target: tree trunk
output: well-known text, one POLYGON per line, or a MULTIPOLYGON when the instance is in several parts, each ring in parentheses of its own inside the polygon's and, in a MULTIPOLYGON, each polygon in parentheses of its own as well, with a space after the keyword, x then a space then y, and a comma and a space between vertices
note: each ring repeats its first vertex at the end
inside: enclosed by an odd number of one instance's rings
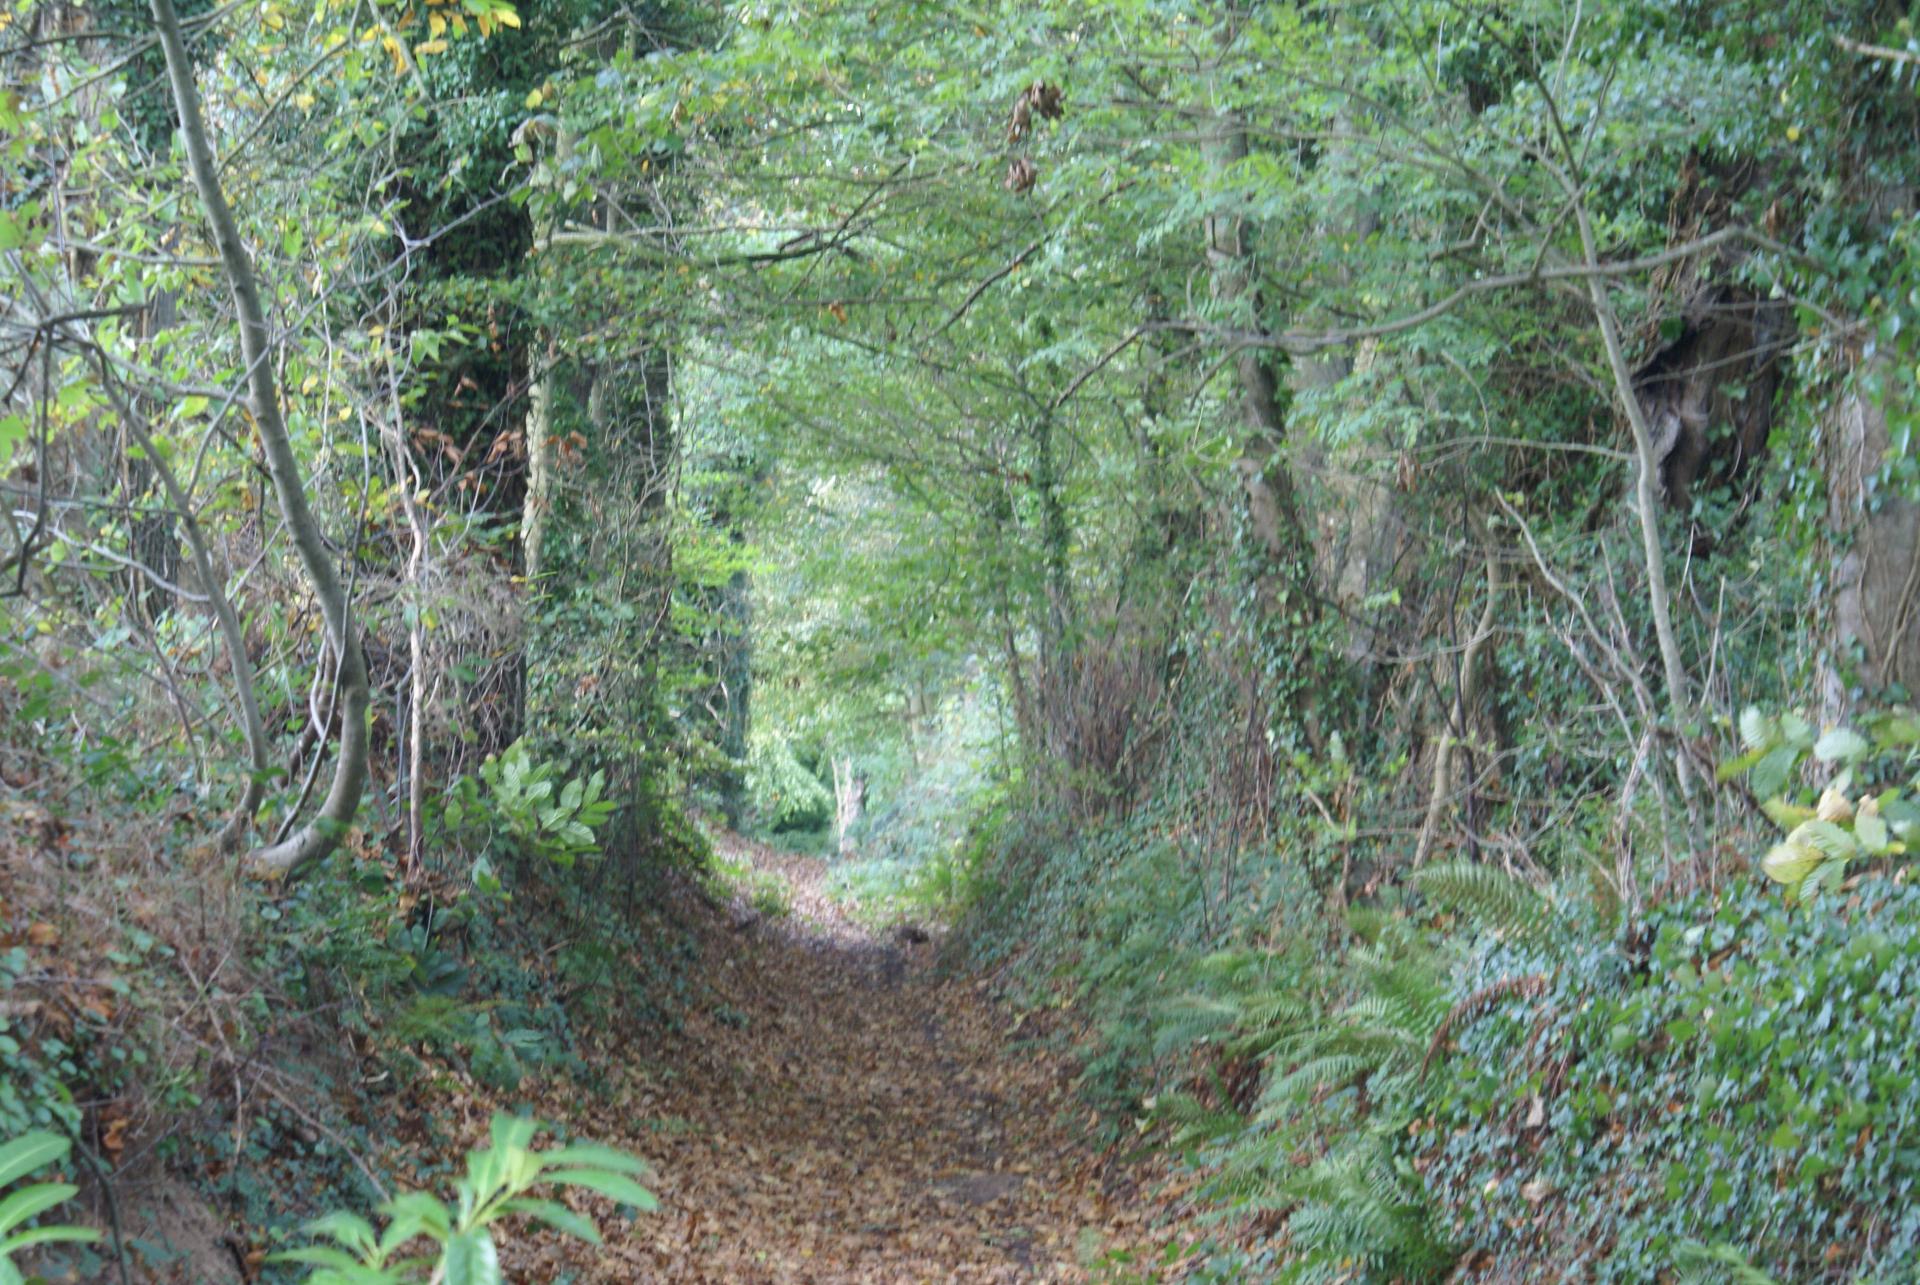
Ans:
POLYGON ((418 501, 423 482, 409 450, 400 392, 400 372, 388 346, 387 363, 390 420, 384 432, 392 459, 393 474, 412 542, 404 574, 409 653, 409 683, 404 764, 407 787, 406 872, 409 881, 419 878, 424 864, 425 758, 429 682, 423 585, 432 546, 430 517, 418 501))
MULTIPOLYGON (((1883 487, 1869 497, 1868 484, 1887 458, 1891 444, 1886 407, 1856 386, 1842 395, 1828 415, 1826 474, 1828 480, 1829 522, 1838 543, 1830 588, 1831 642, 1820 674, 1822 722, 1843 722, 1853 713, 1853 690, 1872 692, 1896 684, 1911 692, 1920 691, 1920 504, 1902 495, 1898 488, 1883 487), (1837 658, 1857 658, 1857 670, 1845 672, 1837 658)), ((1892 371, 1881 370, 1883 385, 1894 385, 1892 371)), ((1857 380, 1872 374, 1871 368, 1857 372, 1857 380)))
POLYGON ((309 580, 339 660, 340 742, 331 789, 316 816, 284 841, 254 852, 253 861, 290 879, 334 850, 358 810, 367 774, 369 685, 365 662, 346 593, 309 503, 301 471, 284 422, 271 351, 271 338, 254 268, 222 188, 203 119, 192 69, 172 0, 150 0, 168 71, 190 171, 209 222, 233 298, 248 383, 248 402, 283 517, 309 580))
MULTIPOLYGON (((1307 550, 1291 473, 1278 457, 1286 435, 1287 397, 1266 348, 1242 342, 1236 344, 1232 360, 1243 432, 1240 454, 1235 465, 1246 500, 1249 529, 1260 552, 1275 567, 1290 568, 1288 579, 1297 579, 1306 562, 1307 550)), ((1254 229, 1242 214, 1216 213, 1206 216, 1204 226, 1212 295, 1235 330, 1252 335, 1265 334, 1253 245, 1254 229)), ((1235 167, 1248 158, 1248 136, 1244 118, 1229 106, 1217 105, 1205 145, 1205 155, 1215 183, 1224 186, 1235 167)), ((1212 78, 1216 98, 1221 93, 1217 68, 1212 78)), ((1232 32, 1222 31, 1222 54, 1232 32)))
POLYGON ((1617 395, 1629 423, 1636 454, 1635 505, 1642 541, 1649 600, 1664 672, 1674 743, 1673 761, 1676 783, 1688 815, 1690 834, 1697 852, 1705 838, 1693 790, 1693 772, 1684 743, 1691 730, 1692 704, 1684 664, 1672 621, 1672 608, 1658 523, 1657 498, 1659 455, 1624 355, 1605 279, 1600 274, 1596 240, 1584 201, 1576 191, 1571 197, 1586 266, 1591 272, 1587 280, 1590 301, 1617 395))
POLYGON ((540 593, 540 578, 545 570, 543 559, 544 535, 552 501, 552 417, 555 347, 549 335, 543 352, 536 351, 535 360, 543 363, 530 387, 528 413, 523 427, 527 469, 520 531, 525 578, 529 595, 540 593))
POLYGON ((861 818, 864 806, 865 779, 857 774, 851 759, 834 756, 831 760, 831 768, 834 782, 836 851, 843 859, 852 855, 851 831, 861 818))

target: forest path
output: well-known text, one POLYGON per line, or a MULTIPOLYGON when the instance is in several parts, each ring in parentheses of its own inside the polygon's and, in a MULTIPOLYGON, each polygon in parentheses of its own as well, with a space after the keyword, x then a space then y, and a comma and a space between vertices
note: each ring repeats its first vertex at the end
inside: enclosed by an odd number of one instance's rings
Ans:
POLYGON ((714 995, 678 1037, 636 1065, 621 1097, 640 1118, 606 1122, 654 1166, 661 1209, 611 1237, 591 1270, 596 1280, 683 1282, 1016 1282, 1090 1279, 1087 1261, 1143 1239, 1159 1213, 1137 1175, 1103 1164, 1060 1120, 1074 1102, 1066 1065, 1010 1037, 1013 1015, 994 1005, 980 985, 936 976, 933 944, 869 931, 849 918, 826 892, 826 864, 723 835, 722 853, 786 884, 791 904, 786 915, 757 915, 742 901, 733 906, 732 941, 711 940, 706 951, 714 995))

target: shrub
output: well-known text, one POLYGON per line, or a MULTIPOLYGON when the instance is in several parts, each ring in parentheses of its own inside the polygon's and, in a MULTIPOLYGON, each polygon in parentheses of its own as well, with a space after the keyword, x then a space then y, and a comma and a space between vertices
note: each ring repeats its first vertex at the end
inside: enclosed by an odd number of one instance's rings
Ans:
POLYGON ((594 1221, 558 1202, 529 1194, 540 1187, 585 1189, 646 1212, 657 1208, 657 1200, 635 1180, 646 1172, 645 1164, 619 1151, 583 1143, 535 1153, 530 1145, 541 1126, 523 1118, 496 1113, 491 1126, 491 1146, 469 1153, 466 1172, 455 1184, 453 1205, 425 1192, 408 1192, 386 1201, 380 1209, 388 1221, 383 1231, 355 1213, 335 1212, 311 1223, 307 1231, 335 1243, 310 1245, 275 1255, 273 1260, 313 1266, 308 1285, 501 1285, 502 1277, 495 1231, 507 1216, 523 1216, 594 1244, 601 1240, 594 1221), (428 1254, 402 1254, 417 1239, 433 1247, 428 1254))
MULTIPOLYGON (((1920 1156, 1912 1146, 1920 1104, 1908 1055, 1918 1037, 1911 997, 1920 982, 1920 894, 1891 880, 1870 878, 1845 901, 1784 909, 1756 882, 1717 901, 1696 896, 1650 913, 1651 951, 1641 959, 1617 944, 1592 945, 1571 956, 1539 996, 1460 1030, 1461 1055, 1435 1074, 1421 1095, 1421 1128, 1407 1148, 1467 1245, 1516 1270, 1541 1265, 1602 1281, 1646 1280, 1710 1254, 1731 1254, 1790 1280, 1893 1279, 1920 1249, 1920 1211, 1912 1200, 1920 1156)), ((1486 951, 1460 981, 1465 991, 1541 962, 1501 945, 1486 951)))

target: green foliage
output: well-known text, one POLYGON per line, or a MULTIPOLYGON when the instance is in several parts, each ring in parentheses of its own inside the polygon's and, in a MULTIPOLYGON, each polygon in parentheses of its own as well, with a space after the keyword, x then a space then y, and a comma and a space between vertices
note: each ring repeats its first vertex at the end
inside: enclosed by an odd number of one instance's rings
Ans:
POLYGON ((822 831, 832 823, 834 804, 832 792, 816 773, 801 763, 788 741, 776 739, 754 746, 748 763, 747 784, 750 807, 766 831, 773 834, 822 831))
MULTIPOLYGON (((461 778, 442 807, 443 821, 456 833, 469 826, 483 835, 505 837, 514 849, 565 869, 600 853, 596 833, 615 812, 615 801, 603 797, 605 774, 599 770, 586 777, 563 777, 563 766, 552 760, 534 758, 523 739, 482 764, 477 778, 461 778)), ((499 881, 490 864, 483 863, 475 868, 475 881, 485 891, 499 891, 499 881)), ((490 845, 482 838, 481 851, 490 845)))
MULTIPOLYGON (((0 1198, 0 1285, 23 1285, 25 1279, 12 1256, 34 1246, 63 1243, 89 1243, 99 1240, 99 1233, 89 1228, 52 1224, 27 1226, 42 1215, 77 1194, 78 1188, 68 1183, 35 1183, 15 1188, 0 1198)), ((46 1132, 35 1132, 15 1137, 0 1147, 0 1189, 46 1166, 64 1160, 72 1147, 68 1139, 46 1132)))
POLYGON ((1465 916, 1473 926, 1523 945, 1541 949, 1554 943, 1569 927, 1560 911, 1536 888, 1495 867, 1464 861, 1433 864, 1415 872, 1411 881, 1436 907, 1453 910, 1465 916))
POLYGON ((1720 768, 1723 780, 1745 771, 1767 817, 1787 833, 1761 860, 1760 869, 1795 901, 1805 901, 1839 889, 1852 863, 1867 858, 1886 859, 1906 855, 1920 822, 1920 718, 1905 710, 1888 711, 1861 721, 1864 732, 1847 727, 1830 728, 1816 739, 1810 724, 1792 711, 1769 717, 1751 706, 1741 715, 1740 730, 1746 751, 1720 768), (1787 792, 1788 781, 1810 759, 1831 773, 1822 787, 1787 792))
MULTIPOLYGON (((1434 1280, 1444 1275, 1455 1258, 1445 1220, 1397 1145, 1412 1117, 1414 1092, 1448 1012, 1446 955, 1435 951, 1404 917, 1364 915, 1353 924, 1362 941, 1331 964, 1309 952, 1296 952, 1257 973, 1243 959, 1213 973, 1222 983, 1209 1010, 1233 1015, 1226 1048, 1241 1056, 1257 1056, 1267 1069, 1266 1083, 1251 1111, 1237 1122, 1217 1117, 1202 1156, 1214 1171, 1211 1190, 1231 1207, 1284 1213, 1290 1252, 1283 1280, 1336 1281, 1359 1268, 1368 1279, 1434 1280)), ((1188 1126, 1175 1134, 1192 1144, 1203 1140, 1188 1126)), ((1176 1112, 1189 1109, 1180 1095, 1171 1100, 1176 1112)))
POLYGON ((383 1203, 384 1230, 355 1214, 335 1211, 307 1225, 309 1235, 329 1239, 333 1244, 313 1244, 274 1255, 274 1261, 313 1266, 309 1285, 410 1285, 416 1281, 442 1285, 502 1285, 496 1235, 500 1222, 522 1216, 593 1244, 601 1241, 595 1221, 561 1203, 533 1193, 542 1188, 574 1189, 594 1193, 646 1213, 658 1207, 655 1197, 635 1180, 647 1173, 646 1165, 624 1153, 593 1144, 574 1144, 541 1152, 530 1149, 541 1125, 520 1117, 497 1113, 492 1120, 490 1146, 469 1152, 465 1173, 456 1181, 451 1204, 427 1192, 406 1192, 383 1203), (432 1247, 427 1254, 410 1253, 409 1246, 422 1238, 432 1247))
MULTIPOLYGON (((78 1128, 80 1116, 67 1085, 81 1076, 81 1051, 51 1030, 32 1035, 15 1018, 0 1018, 0 1136, 12 1136, 27 1131, 54 1127, 70 1131, 78 1128)), ((25 949, 15 946, 0 952, 0 995, 11 994, 33 967, 25 949)))
MULTIPOLYGON (((1899 1195, 1920 1175, 1913 1151, 1894 1140, 1909 1136, 1916 1104, 1902 1050, 1914 1039, 1912 1006, 1902 998, 1920 981, 1920 897, 1889 879, 1867 878, 1852 905, 1819 903, 1789 912, 1771 901, 1756 881, 1720 897, 1679 899, 1648 914, 1651 956, 1637 966, 1610 944, 1578 948, 1536 998, 1458 1031, 1459 1055, 1434 1070, 1415 1104, 1424 1128, 1408 1145, 1435 1196, 1461 1220, 1467 1244, 1512 1271, 1544 1263, 1600 1281, 1645 1280, 1678 1264, 1701 1268, 1699 1245, 1714 1246, 1723 1278, 1733 1279, 1732 1256, 1783 1279, 1888 1279, 1886 1268, 1910 1260, 1920 1242, 1920 1214, 1899 1195), (1555 1203, 1550 1225, 1526 1214, 1548 1199, 1555 1203)), ((1493 947, 1460 977, 1463 990, 1533 964, 1493 947)))

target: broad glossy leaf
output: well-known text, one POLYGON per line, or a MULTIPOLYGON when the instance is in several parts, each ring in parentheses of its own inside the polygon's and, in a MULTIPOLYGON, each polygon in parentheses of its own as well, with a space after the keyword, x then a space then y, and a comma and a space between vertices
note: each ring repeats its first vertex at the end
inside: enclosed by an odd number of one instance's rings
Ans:
POLYGON ((502 1207, 505 1212, 515 1213, 534 1218, 580 1239, 596 1244, 601 1242, 599 1231, 592 1219, 557 1202, 523 1197, 506 1202, 502 1207))
POLYGON ((15 1191, 0 1202, 0 1235, 77 1195, 78 1188, 70 1184, 53 1183, 49 1184, 37 1184, 15 1191))
POLYGON ((0 1149, 0 1186, 4 1186, 22 1176, 66 1156, 71 1145, 68 1139, 46 1131, 34 1131, 13 1140, 0 1149))
POLYGON ((481 1229, 457 1234, 448 1240, 441 1258, 442 1279, 445 1285, 504 1285, 496 1247, 489 1233, 481 1229))
POLYGON ((603 1170, 589 1169, 574 1169, 544 1175, 542 1180, 558 1185, 584 1187, 645 1211, 652 1211, 658 1208, 657 1199, 652 1193, 626 1175, 603 1170))
POLYGON ((644 1161, 628 1153, 598 1143, 580 1142, 540 1154, 541 1159, 551 1167, 568 1166, 589 1167, 641 1176, 651 1173, 651 1167, 644 1161))
POLYGON ((20 1249, 40 1244, 57 1243, 93 1243, 101 1240, 101 1232, 91 1228, 68 1225, 41 1226, 20 1232, 0 1243, 0 1255, 10 1254, 20 1249))

